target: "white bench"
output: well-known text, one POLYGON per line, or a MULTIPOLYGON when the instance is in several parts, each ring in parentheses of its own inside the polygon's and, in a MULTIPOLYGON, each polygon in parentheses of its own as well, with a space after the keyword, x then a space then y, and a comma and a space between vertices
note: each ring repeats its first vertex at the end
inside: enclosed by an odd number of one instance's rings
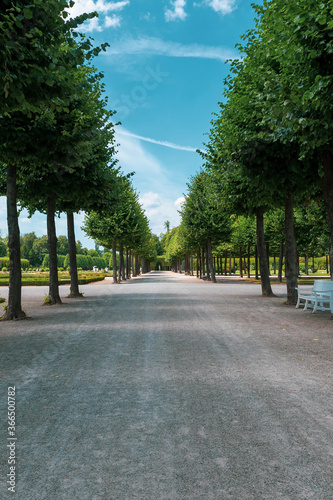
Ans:
POLYGON ((298 298, 296 308, 299 308, 301 300, 305 300, 304 309, 305 311, 308 307, 308 306, 313 308, 313 313, 317 310, 325 311, 326 310, 330 310, 333 315, 333 281, 315 280, 311 293, 312 294, 301 294, 299 288, 295 287, 298 293, 298 298))

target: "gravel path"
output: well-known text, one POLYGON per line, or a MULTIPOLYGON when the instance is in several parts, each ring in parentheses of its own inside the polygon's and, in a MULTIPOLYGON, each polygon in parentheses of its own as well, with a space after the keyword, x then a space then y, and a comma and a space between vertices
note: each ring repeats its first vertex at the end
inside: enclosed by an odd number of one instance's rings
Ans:
POLYGON ((84 299, 67 299, 68 286, 60 287, 64 303, 60 306, 41 306, 47 287, 28 287, 23 289, 23 307, 33 319, 0 324, 1 434, 0 499, 15 498, 21 500, 186 500, 300 499, 329 500, 333 499, 333 405, 332 396, 333 324, 327 312, 313 313, 282 305, 286 295, 285 285, 272 286, 277 298, 269 299, 260 297, 260 285, 230 281, 215 285, 168 272, 155 272, 116 286, 109 282, 80 286, 84 299), (6 475, 9 471, 6 421, 7 387, 16 386, 16 495, 7 491, 6 475))

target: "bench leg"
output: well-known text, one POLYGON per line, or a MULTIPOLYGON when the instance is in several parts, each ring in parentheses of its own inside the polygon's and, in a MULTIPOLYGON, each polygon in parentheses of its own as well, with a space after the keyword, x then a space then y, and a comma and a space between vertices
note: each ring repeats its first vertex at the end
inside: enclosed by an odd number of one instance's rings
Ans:
POLYGON ((313 313, 316 312, 317 308, 319 307, 319 308, 321 307, 322 309, 323 305, 323 302, 321 301, 320 300, 318 305, 318 301, 316 297, 316 299, 313 307, 313 311, 312 311, 313 313))

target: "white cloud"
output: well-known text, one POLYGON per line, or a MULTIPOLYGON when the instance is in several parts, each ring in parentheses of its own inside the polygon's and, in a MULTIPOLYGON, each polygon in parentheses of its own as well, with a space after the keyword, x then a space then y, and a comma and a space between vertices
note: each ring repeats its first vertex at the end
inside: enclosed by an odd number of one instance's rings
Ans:
POLYGON ((209 6, 216 12, 218 12, 224 15, 230 13, 237 8, 236 4, 236 0, 205 0, 205 3, 209 6))
POLYGON ((238 57, 238 53, 233 49, 216 46, 208 46, 197 44, 191 44, 185 45, 178 42, 167 41, 154 37, 141 37, 137 39, 124 39, 111 45, 104 54, 109 55, 133 55, 137 54, 154 55, 160 55, 169 57, 214 59, 223 62, 229 59, 233 59, 238 57))
POLYGON ((94 17, 96 18, 89 19, 84 25, 83 27, 82 24, 79 28, 79 31, 82 32, 89 33, 95 31, 102 31, 103 28, 101 26, 98 18, 94 17))
POLYGON ((172 4, 173 9, 166 9, 165 12, 165 17, 166 21, 167 21, 184 20, 187 16, 186 11, 185 13, 186 0, 173 0, 175 1, 171 1, 171 6, 172 4))
POLYGON ((68 9, 68 11, 71 17, 75 17, 85 13, 90 13, 96 11, 100 13, 104 13, 105 14, 109 12, 119 11, 131 3, 128 1, 111 2, 104 0, 97 0, 96 2, 92 0, 77 0, 72 8, 68 9))
POLYGON ((180 150, 185 151, 194 152, 198 151, 194 148, 189 146, 185 146, 179 145, 166 141, 162 141, 151 138, 145 137, 135 134, 123 129, 122 129, 117 132, 121 135, 125 135, 128 136, 147 142, 171 148, 172 149, 180 150))
POLYGON ((139 198, 139 202, 144 210, 148 218, 150 219, 154 216, 159 214, 159 210, 161 205, 160 197, 158 193, 154 193, 150 191, 150 192, 145 193, 139 198))
POLYGON ((121 18, 120 16, 111 16, 113 17, 106 16, 105 18, 105 22, 104 24, 105 28, 112 27, 118 27, 120 26, 121 18))
POLYGON ((122 10, 131 3, 128 1, 110 2, 106 0, 77 0, 73 7, 68 10, 70 17, 75 17, 85 13, 97 12, 100 17, 88 20, 85 24, 79 27, 79 31, 84 32, 101 31, 106 28, 113 27, 115 28, 120 26, 121 21, 121 17, 118 15, 107 16, 106 14, 113 12, 118 12, 122 10))
POLYGON ((143 207, 145 209, 150 209, 159 207, 161 203, 160 200, 159 195, 160 194, 149 191, 150 192, 145 193, 141 196, 140 197, 140 203, 143 207))
POLYGON ((182 205, 185 201, 185 197, 183 196, 182 196, 178 198, 177 199, 174 203, 174 206, 178 209, 176 210, 180 210, 180 209, 182 205))

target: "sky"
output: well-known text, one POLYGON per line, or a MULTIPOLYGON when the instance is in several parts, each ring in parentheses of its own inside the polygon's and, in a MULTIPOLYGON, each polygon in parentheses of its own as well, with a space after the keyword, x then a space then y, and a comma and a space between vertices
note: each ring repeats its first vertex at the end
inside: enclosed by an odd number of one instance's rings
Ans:
MULTIPOLYGON (((98 17, 90 20, 80 27, 80 31, 93 39, 96 45, 107 42, 110 46, 94 60, 94 66, 104 73, 105 92, 108 97, 108 108, 118 111, 113 118, 122 125, 115 126, 119 165, 124 173, 134 172, 133 186, 139 194, 140 202, 146 212, 153 233, 159 235, 165 231, 164 223, 168 220, 172 229, 180 223, 180 217, 178 211, 187 189, 187 183, 202 167, 202 159, 197 149, 204 150, 214 113, 219 111, 218 102, 222 100, 223 81, 230 71, 230 59, 240 57, 235 45, 241 42, 240 36, 254 26, 255 13, 251 6, 252 0, 129 0, 119 1, 97 0, 77 0, 70 11, 71 17, 87 12, 98 11, 98 17)), ((26 211, 22 211, 20 218, 21 235, 34 231, 38 237, 46 233, 46 215, 35 214, 30 220, 26 211)), ((86 248, 94 248, 94 243, 81 229, 85 214, 81 213, 75 216, 76 237, 86 248)), ((0 229, 2 237, 7 235, 6 212, 6 198, 0 197, 0 229)), ((58 235, 66 235, 66 219, 63 215, 56 223, 58 235)))

